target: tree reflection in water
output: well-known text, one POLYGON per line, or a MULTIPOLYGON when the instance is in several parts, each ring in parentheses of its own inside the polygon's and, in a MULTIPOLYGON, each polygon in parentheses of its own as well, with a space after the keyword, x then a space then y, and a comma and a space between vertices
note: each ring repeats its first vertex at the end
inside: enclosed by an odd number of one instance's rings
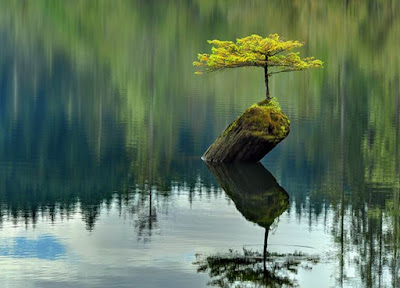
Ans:
POLYGON ((257 224, 265 229, 263 252, 243 249, 243 253, 230 250, 229 252, 206 256, 200 254, 196 255, 195 265, 198 265, 197 272, 208 272, 211 278, 210 285, 222 287, 241 287, 251 284, 263 287, 288 287, 295 286, 296 282, 293 276, 297 273, 299 267, 312 268, 311 264, 319 263, 319 258, 301 253, 287 254, 269 253, 267 249, 269 232, 273 223, 289 206, 289 197, 285 190, 280 186, 272 175, 260 163, 250 164, 237 164, 207 163, 208 167, 228 196, 232 199, 240 213, 248 220, 257 224))

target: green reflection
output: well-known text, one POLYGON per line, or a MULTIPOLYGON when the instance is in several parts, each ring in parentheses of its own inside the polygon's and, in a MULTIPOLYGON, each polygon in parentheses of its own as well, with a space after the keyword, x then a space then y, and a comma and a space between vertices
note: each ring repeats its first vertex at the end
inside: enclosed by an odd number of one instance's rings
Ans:
MULTIPOLYGON (((0 52, 0 159, 1 163, 0 182, 1 220, 35 222, 44 210, 53 219, 60 215, 67 218, 76 211, 80 212, 89 230, 94 228, 103 204, 110 207, 112 201, 135 204, 120 212, 139 211, 142 219, 153 219, 159 203, 166 203, 173 187, 188 190, 192 200, 203 186, 210 187, 213 182, 195 161, 230 122, 263 94, 262 74, 255 70, 222 73, 211 79, 200 79, 193 77, 192 56, 207 49, 205 39, 233 39, 253 33, 264 35, 277 32, 291 39, 303 39, 307 44, 305 54, 319 56, 326 64, 322 72, 283 77, 272 82, 271 89, 292 121, 292 134, 281 147, 268 156, 268 166, 290 193, 291 209, 302 224, 312 228, 321 217, 338 250, 337 269, 332 273, 341 285, 350 284, 346 272, 353 271, 361 286, 399 286, 399 115, 400 55, 397 51, 399 46, 400 17, 398 1, 322 1, 316 0, 228 1, 199 0, 193 1, 55 1, 51 0, 19 1, 0 0, 1 47, 0 52)), ((137 222, 144 235, 150 235, 148 227, 156 227, 155 222, 137 222)), ((264 218, 243 212, 244 216, 266 224, 272 217, 264 218)))
MULTIPOLYGON (((36 45, 46 53, 45 62, 51 67, 56 55, 63 54, 80 72, 95 73, 98 69, 106 71, 108 86, 122 92, 111 117, 125 126, 123 142, 128 149, 137 144, 138 163, 145 162, 148 144, 147 130, 153 122, 154 138, 154 170, 161 172, 182 151, 199 156, 230 120, 234 119, 244 108, 257 101, 263 90, 261 83, 263 75, 257 71, 222 73, 217 80, 194 78, 191 63, 196 52, 206 49, 205 38, 232 39, 253 32, 262 35, 277 32, 288 37, 307 41, 307 54, 318 54, 327 63, 323 73, 314 73, 284 77, 271 83, 274 95, 288 100, 282 102, 283 109, 291 112, 290 118, 309 119, 318 123, 301 133, 304 137, 291 137, 288 144, 299 154, 304 154, 313 167, 323 167, 325 163, 333 163, 329 167, 337 167, 337 146, 332 145, 340 125, 341 94, 348 94, 346 109, 346 135, 349 140, 348 151, 356 172, 362 177, 368 177, 370 169, 374 182, 381 184, 393 175, 394 136, 393 121, 393 105, 399 78, 400 57, 396 50, 400 26, 398 2, 394 1, 320 1, 310 0, 300 3, 289 1, 259 1, 248 3, 233 1, 227 3, 203 0, 191 1, 176 1, 155 4, 151 1, 122 1, 118 2, 77 0, 57 3, 51 0, 27 1, 2 1, 1 6, 0 21, 12 35, 17 47, 26 54, 36 45), (153 113, 152 123, 148 117, 151 104, 162 108, 166 113, 153 113), (330 147, 327 153, 315 151, 316 146, 330 147), (184 148, 177 135, 188 137, 184 148), (181 119, 188 119, 182 126, 181 119), (369 168, 366 162, 374 162, 369 168), (304 146, 304 139, 310 140, 304 146)), ((87 122, 92 127, 100 126, 98 110, 87 122)), ((99 84, 96 91, 86 92, 82 98, 105 90, 99 84)), ((105 107, 107 103, 96 98, 94 108, 105 107)), ((286 157, 280 157, 280 168, 288 165, 286 157)), ((297 157, 295 167, 302 165, 303 157, 297 157)), ((115 94, 109 90, 106 97, 115 94)))
POLYGON ((300 266, 304 266, 306 262, 314 264, 319 261, 318 257, 313 257, 302 254, 280 254, 267 252, 268 238, 269 231, 276 218, 289 208, 289 196, 286 192, 277 182, 270 172, 260 163, 244 164, 229 164, 206 162, 208 167, 228 196, 235 203, 236 207, 246 219, 257 224, 265 229, 263 253, 244 249, 244 253, 231 251, 225 254, 221 253, 209 256, 197 255, 197 261, 193 264, 198 265, 198 272, 208 272, 211 278, 210 285, 221 287, 245 287, 250 284, 262 287, 293 287, 296 283, 294 277, 300 266))
POLYGON ((230 199, 235 203, 236 207, 247 220, 251 221, 268 230, 278 216, 288 209, 289 205, 289 196, 283 188, 277 183, 275 179, 269 171, 265 169, 263 165, 259 163, 247 164, 225 164, 205 162, 207 166, 230 199))

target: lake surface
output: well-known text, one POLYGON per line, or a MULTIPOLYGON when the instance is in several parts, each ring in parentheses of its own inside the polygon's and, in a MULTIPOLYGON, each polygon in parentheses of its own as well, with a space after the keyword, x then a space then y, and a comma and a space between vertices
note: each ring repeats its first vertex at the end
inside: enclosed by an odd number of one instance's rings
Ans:
POLYGON ((394 1, 182 1, 50 1, 0 1, 0 287, 204 287, 208 284, 218 287, 291 287, 399 287, 400 283, 400 147, 399 125, 400 37, 400 1, 394 1), (253 33, 264 35, 278 33, 287 39, 297 39, 307 43, 300 51, 303 56, 314 56, 324 61, 324 68, 317 71, 275 75, 270 82, 271 95, 276 97, 291 120, 291 131, 288 137, 261 161, 261 165, 208 167, 199 157, 231 121, 247 108, 264 97, 263 70, 247 68, 196 77, 192 64, 198 52, 209 52, 208 39, 236 39, 253 33), (268 275, 263 274, 261 261, 266 230, 268 234, 268 275))

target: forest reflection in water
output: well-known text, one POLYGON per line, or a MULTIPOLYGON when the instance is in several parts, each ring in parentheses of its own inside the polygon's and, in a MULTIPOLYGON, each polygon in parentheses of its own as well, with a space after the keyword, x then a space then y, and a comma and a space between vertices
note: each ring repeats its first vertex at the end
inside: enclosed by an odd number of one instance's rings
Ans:
MULTIPOLYGON (((274 235, 268 235, 273 243, 310 241, 323 257, 327 246, 333 249, 312 271, 321 265, 325 276, 334 279, 336 286, 395 287, 400 286, 399 165, 399 45, 400 17, 398 1, 235 1, 227 2, 202 0, 161 2, 147 1, 53 1, 0 1, 1 45, 0 58, 0 231, 6 238, 1 259, 9 265, 12 250, 26 251, 30 243, 23 237, 12 237, 20 229, 29 234, 67 227, 64 236, 82 231, 91 233, 92 248, 100 246, 99 242, 118 226, 118 239, 123 241, 126 229, 134 234, 135 241, 126 245, 118 261, 130 253, 136 258, 142 249, 130 250, 133 242, 162 246, 169 238, 159 238, 169 232, 170 240, 188 232, 186 253, 193 252, 193 243, 202 238, 204 249, 215 247, 207 240, 242 235, 226 223, 219 231, 211 225, 193 222, 178 231, 176 214, 185 209, 185 217, 204 215, 191 209, 201 202, 205 211, 219 213, 213 220, 229 221, 225 217, 232 201, 241 208, 234 196, 223 193, 199 157, 231 120, 263 95, 262 74, 255 70, 233 71, 199 79, 194 77, 192 63, 197 52, 208 50, 206 39, 233 39, 253 33, 264 35, 277 32, 288 38, 306 41, 304 53, 323 59, 327 66, 317 73, 277 77, 272 84, 273 92, 292 121, 291 135, 262 161, 290 196, 288 210, 282 213, 274 235), (100 236, 95 236, 115 211, 118 220, 100 236), (125 219, 130 219, 133 227, 122 226, 125 219), (12 246, 8 238, 16 239, 12 246), (318 240, 326 246, 317 246, 318 240)), ((30 236, 34 247, 45 247, 43 240, 61 254, 69 250, 59 248, 54 237, 30 236)), ((12 278, 12 272, 32 262, 26 261, 0 273, 1 279, 12 278)), ((257 227, 242 223, 241 230, 257 233, 257 227)), ((252 223, 256 221, 238 208, 239 212, 252 223)), ((50 257, 47 253, 34 253, 39 258, 50 257)), ((162 265, 158 262, 149 264, 154 270, 162 265)), ((236 240, 239 247, 248 240, 236 240)), ((313 286, 313 282, 303 282, 305 287, 313 286)))
MULTIPOLYGON (((102 215, 116 209, 121 218, 131 217, 137 240, 146 242, 151 241, 155 234, 162 233, 164 227, 157 221, 160 215, 168 214, 169 208, 178 193, 188 193, 186 201, 190 202, 202 196, 220 195, 223 191, 215 186, 219 184, 244 218, 266 229, 265 238, 258 241, 267 247, 268 233, 272 225, 275 231, 273 251, 278 243, 281 226, 285 228, 287 219, 292 214, 301 224, 307 219, 314 219, 308 223, 310 229, 314 229, 320 221, 333 237, 334 253, 317 249, 317 255, 299 251, 295 252, 272 252, 266 255, 268 275, 263 268, 264 251, 245 247, 243 254, 225 247, 226 253, 209 254, 200 252, 195 266, 201 271, 208 271, 214 284, 229 282, 246 281, 252 277, 261 283, 285 283, 291 285, 296 283, 295 272, 299 269, 308 269, 327 262, 338 270, 336 276, 338 283, 347 283, 349 274, 365 284, 372 286, 376 283, 399 283, 399 257, 398 252, 399 242, 399 189, 395 189, 388 196, 393 197, 386 207, 381 208, 382 194, 377 194, 376 188, 366 185, 364 190, 355 186, 351 188, 360 193, 354 195, 345 186, 339 191, 339 202, 333 202, 328 206, 322 202, 313 200, 314 195, 299 204, 305 208, 300 216, 296 211, 298 205, 277 182, 273 176, 260 164, 242 166, 238 165, 222 165, 208 164, 208 168, 216 178, 217 183, 210 177, 205 164, 200 161, 194 161, 191 168, 198 173, 187 173, 184 181, 180 182, 171 181, 171 185, 161 186, 156 183, 150 186, 146 183, 137 182, 122 175, 109 178, 95 177, 82 186, 59 189, 65 185, 65 179, 56 184, 37 178, 33 170, 25 175, 33 174, 32 179, 17 180, 16 175, 6 177, 3 170, 1 181, 3 189, 1 194, 0 226, 11 221, 16 225, 24 223, 27 229, 35 226, 46 218, 57 223, 67 221, 80 214, 88 230, 96 230, 96 220, 102 215), (367 207, 356 199, 364 196, 368 197, 367 207), (244 269, 242 274, 235 274, 233 269, 244 269), (278 225, 273 224, 277 217, 281 219, 278 225)), ((299 239, 289 238, 284 244, 297 244, 299 239)), ((290 195, 296 197, 300 191, 288 191, 290 195)), ((381 187, 381 193, 390 193, 381 187)))

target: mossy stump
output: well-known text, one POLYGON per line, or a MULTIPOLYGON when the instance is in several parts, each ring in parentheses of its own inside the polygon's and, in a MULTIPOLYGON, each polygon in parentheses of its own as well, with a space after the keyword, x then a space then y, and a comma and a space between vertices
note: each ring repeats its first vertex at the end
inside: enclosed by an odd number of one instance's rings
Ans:
POLYGON ((249 108, 238 118, 232 123, 228 127, 219 137, 207 150, 202 157, 203 161, 218 162, 234 162, 239 161, 258 162, 288 135, 290 130, 290 121, 286 115, 282 113, 278 103, 274 97, 272 100, 265 100, 259 103, 253 105, 249 108))

